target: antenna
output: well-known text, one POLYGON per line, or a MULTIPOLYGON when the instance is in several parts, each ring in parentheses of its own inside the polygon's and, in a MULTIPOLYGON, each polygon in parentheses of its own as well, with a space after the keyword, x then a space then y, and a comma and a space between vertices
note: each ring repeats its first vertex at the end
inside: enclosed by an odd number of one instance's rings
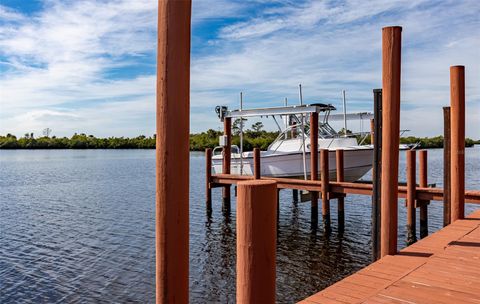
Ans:
POLYGON ((347 137, 347 122, 346 109, 346 105, 345 90, 342 90, 343 100, 343 106, 344 122, 344 136, 347 137))
MULTIPOLYGON (((243 117, 240 117, 240 175, 243 175, 243 117)), ((244 110, 243 109, 243 92, 240 92, 240 111, 244 110)))
MULTIPOLYGON (((306 154, 305 135, 304 115, 302 112, 301 116, 301 120, 302 138, 302 153, 303 163, 304 179, 307 180, 306 160, 306 154)), ((300 105, 304 105, 303 104, 302 86, 300 83, 299 85, 299 91, 300 105)))
POLYGON ((303 85, 299 84, 299 91, 300 105, 303 105, 303 99, 302 90, 302 86, 303 85))

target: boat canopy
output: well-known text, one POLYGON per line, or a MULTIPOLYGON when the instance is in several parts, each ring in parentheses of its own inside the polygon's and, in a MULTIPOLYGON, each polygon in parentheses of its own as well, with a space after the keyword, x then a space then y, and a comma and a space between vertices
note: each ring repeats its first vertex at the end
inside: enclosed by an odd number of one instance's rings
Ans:
POLYGON ((369 112, 342 114, 329 114, 329 112, 337 109, 332 104, 312 103, 314 104, 302 105, 296 105, 280 107, 249 109, 242 109, 230 110, 225 106, 217 106, 215 110, 222 122, 224 118, 263 117, 261 116, 290 115, 296 115, 326 112, 326 117, 331 121, 341 121, 345 119, 349 120, 360 119, 370 119, 375 116, 369 112))

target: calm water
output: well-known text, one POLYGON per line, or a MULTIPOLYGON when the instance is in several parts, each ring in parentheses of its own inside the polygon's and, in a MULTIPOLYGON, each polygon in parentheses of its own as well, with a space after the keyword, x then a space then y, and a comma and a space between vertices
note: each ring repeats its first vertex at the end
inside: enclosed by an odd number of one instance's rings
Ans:
MULTIPOLYGON (((119 302, 149 303, 154 301, 154 150, 2 151, 0 153, 0 303, 119 302)), ((303 298, 329 285, 368 264, 370 260, 370 199, 364 196, 347 196, 345 231, 342 235, 337 232, 336 203, 332 200, 332 235, 326 238, 321 227, 313 233, 310 227, 310 208, 308 203, 292 204, 291 192, 285 190, 280 193, 281 205, 278 236, 277 273, 277 297, 279 303, 290 303, 303 298)), ((190 298, 192 303, 233 303, 235 299, 235 202, 229 217, 221 212, 220 190, 214 191, 214 209, 212 217, 208 220, 204 206, 204 161, 202 153, 191 153, 190 233, 190 298)), ((467 149, 467 189, 480 189, 480 148, 467 149)), ((442 150, 429 150, 429 181, 442 185, 442 150)), ((442 224, 442 203, 431 203, 429 214, 430 232, 439 229, 442 224)), ((401 200, 400 209, 399 245, 404 246, 405 211, 401 200)), ((402 153, 401 180, 405 174, 404 157, 402 153)), ((467 205, 467 212, 474 210, 472 205, 467 205)))

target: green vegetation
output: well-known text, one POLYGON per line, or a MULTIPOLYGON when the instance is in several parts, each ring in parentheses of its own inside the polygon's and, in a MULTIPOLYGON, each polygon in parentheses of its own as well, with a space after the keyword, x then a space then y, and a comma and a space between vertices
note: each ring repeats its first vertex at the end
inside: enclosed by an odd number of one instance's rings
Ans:
MULTIPOLYGON (((65 137, 59 138, 46 136, 35 138, 33 133, 29 133, 20 138, 10 134, 4 136, 0 136, 0 149, 155 149, 155 136, 152 137, 140 136, 133 138, 116 137, 102 138, 97 138, 92 135, 80 134, 75 134, 70 138, 65 137)), ((251 150, 255 147, 265 150, 272 141, 278 136, 278 132, 270 132, 262 130, 264 126, 258 123, 251 126, 251 129, 244 129, 243 142, 244 150, 247 151, 251 150)), ((208 148, 213 148, 218 145, 218 139, 222 132, 210 129, 208 131, 190 135, 190 150, 195 151, 202 151, 208 148)), ((443 136, 427 138, 411 137, 402 137, 400 141, 403 144, 411 144, 420 143, 420 148, 443 148, 443 136)), ((239 122, 232 128, 233 133, 232 144, 240 146, 240 131, 239 122)), ((466 138, 466 147, 470 147, 476 144, 480 144, 480 140, 474 140, 466 138)), ((370 139, 368 136, 364 142, 366 144, 370 143, 370 139)))
MULTIPOLYGON (((438 136, 429 138, 427 137, 420 138, 411 136, 407 137, 402 137, 399 141, 403 144, 411 144, 420 143, 420 148, 428 149, 433 148, 443 148, 443 140, 444 140, 443 136, 438 136)), ((480 144, 480 140, 476 140, 476 141, 466 137, 465 142, 465 146, 467 147, 471 147, 476 144, 480 144)))
POLYGON ((8 134, 5 136, 0 136, 0 149, 142 149, 155 148, 155 138, 150 137, 140 136, 133 138, 126 138, 122 137, 118 138, 114 137, 106 138, 97 138, 92 135, 80 134, 75 134, 70 138, 65 137, 61 138, 58 138, 54 136, 50 137, 45 136, 36 138, 32 134, 25 134, 25 136, 18 139, 14 135, 8 134))

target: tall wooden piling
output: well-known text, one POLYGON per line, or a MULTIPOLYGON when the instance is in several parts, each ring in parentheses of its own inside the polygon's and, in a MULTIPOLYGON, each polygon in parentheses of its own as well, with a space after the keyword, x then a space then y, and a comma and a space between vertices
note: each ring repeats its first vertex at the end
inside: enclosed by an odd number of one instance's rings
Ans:
POLYGON ((443 186, 444 190, 443 201, 444 208, 443 206, 444 215, 443 226, 449 225, 451 216, 450 212, 451 208, 451 201, 450 197, 451 187, 450 185, 451 181, 451 176, 450 155, 451 145, 450 140, 451 136, 450 125, 450 107, 443 107, 444 121, 444 126, 443 159, 443 186))
POLYGON ((382 133, 382 89, 373 89, 374 99, 374 124, 375 122, 374 131, 374 150, 372 172, 373 183, 372 204, 372 258, 375 262, 381 255, 380 248, 381 238, 380 240, 381 208, 381 173, 382 133))
POLYGON ((277 218, 276 220, 277 208, 277 191, 276 182, 264 180, 252 180, 238 183, 237 216, 237 264, 236 299, 237 303, 275 303, 275 282, 277 218))
POLYGON ((260 149, 258 148, 254 148, 253 152, 254 154, 254 174, 254 179, 260 179, 261 177, 261 162, 260 149))
MULTIPOLYGON (((424 238, 424 237, 428 236, 428 207, 429 201, 418 200, 420 212, 420 238, 424 238)), ((419 153, 419 187, 427 187, 428 185, 427 176, 428 178, 427 163, 427 150, 420 150, 419 153)))
MULTIPOLYGON (((311 173, 310 176, 312 181, 318 180, 318 113, 314 112, 310 116, 310 169, 311 173)), ((313 221, 317 221, 318 217, 318 192, 311 192, 311 214, 313 221)))
POLYGON ((206 167, 206 173, 205 177, 206 181, 206 202, 207 210, 211 210, 212 206, 211 207, 212 199, 212 192, 210 184, 211 179, 212 163, 212 149, 208 147, 205 151, 206 167))
POLYGON ((188 273, 189 269, 189 105, 190 57, 190 41, 191 1, 187 0, 183 1, 163 0, 158 2, 158 50, 157 54, 156 145, 156 265, 156 303, 188 303, 189 293, 188 273))
POLYGON ((398 201, 397 197, 398 181, 399 141, 400 103, 401 61, 401 36, 402 28, 397 26, 392 27, 385 27, 382 31, 382 137, 382 158, 381 199, 382 203, 381 214, 381 256, 397 253, 398 201))
POLYGON ((328 196, 329 190, 329 153, 328 149, 321 149, 320 152, 321 174, 321 187, 322 193, 321 191, 322 201, 322 212, 324 225, 326 233, 330 232, 331 224, 330 209, 329 194, 328 196))
MULTIPOLYGON (((231 127, 232 125, 230 116, 229 117, 224 118, 224 134, 226 137, 226 144, 223 148, 223 154, 222 173, 227 174, 231 174, 231 127)), ((230 209, 231 194, 230 189, 230 185, 225 185, 222 190, 222 199, 223 207, 224 211, 229 211, 230 209)))
POLYGON ((416 242, 416 215, 415 202, 416 180, 416 150, 409 150, 406 152, 407 168, 407 176, 406 174, 407 182, 407 196, 406 200, 407 210, 407 223, 406 227, 407 231, 407 238, 406 242, 408 246, 416 242))
MULTIPOLYGON (((336 181, 339 182, 344 182, 344 150, 342 149, 337 149, 336 152, 336 181)), ((344 229, 345 216, 344 205, 344 197, 340 195, 337 199, 338 207, 337 206, 338 217, 338 221, 339 231, 343 231, 344 229)))
POLYGON ((451 222, 464 218, 464 209, 465 199, 464 195, 465 189, 465 70, 464 66, 451 66, 450 71, 451 99, 451 108, 450 112, 451 126, 451 154, 450 152, 451 162, 450 164, 451 168, 451 222))

